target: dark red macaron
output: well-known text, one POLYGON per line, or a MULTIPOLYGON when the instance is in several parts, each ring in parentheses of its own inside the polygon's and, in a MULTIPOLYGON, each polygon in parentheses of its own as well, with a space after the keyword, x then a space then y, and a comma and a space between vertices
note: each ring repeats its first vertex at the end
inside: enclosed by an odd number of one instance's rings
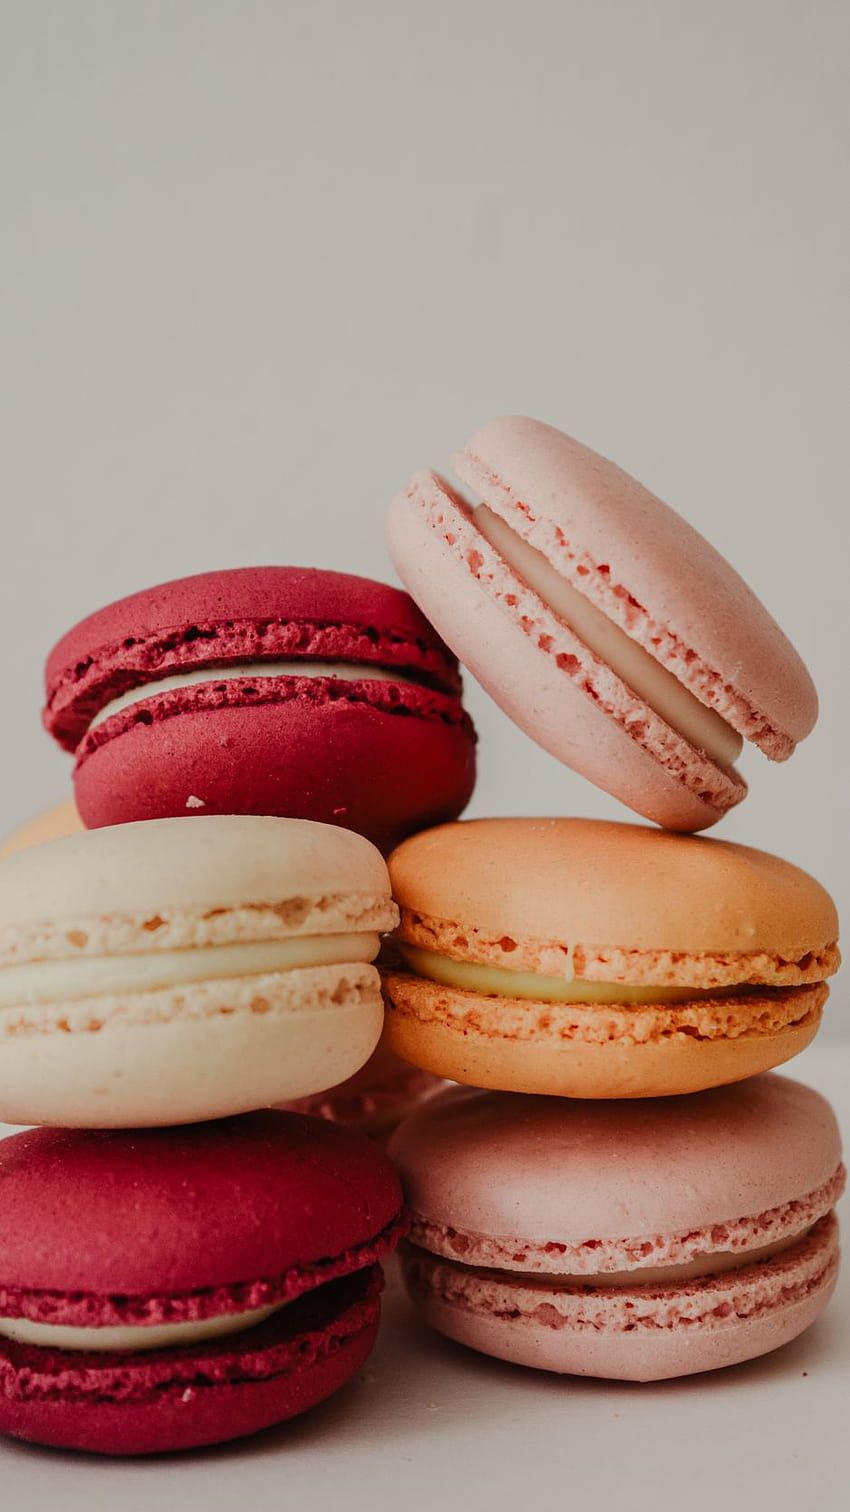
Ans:
POLYGON ((378 1146, 353 1131, 293 1113, 264 1112, 209 1124, 170 1129, 96 1132, 35 1129, 0 1141, 0 1432, 43 1444, 109 1454, 141 1454, 190 1448, 244 1436, 303 1412, 342 1386, 368 1357, 377 1332, 382 1282, 379 1261, 393 1250, 404 1229, 400 1187, 393 1168, 378 1146), (146 1348, 145 1331, 170 1329, 167 1341, 146 1348), (54 1330, 86 1330, 70 1338, 54 1330), (209 1328, 220 1330, 215 1337, 197 1337, 209 1328))
POLYGON ((386 850, 407 834, 454 817, 467 805, 475 779, 475 734, 462 703, 457 661, 406 593, 383 584, 341 573, 294 567, 259 567, 200 574, 138 593, 100 610, 70 631, 55 647, 47 661, 45 725, 61 745, 76 754, 75 783, 78 808, 87 827, 190 813, 259 813, 321 820, 358 830, 386 850))

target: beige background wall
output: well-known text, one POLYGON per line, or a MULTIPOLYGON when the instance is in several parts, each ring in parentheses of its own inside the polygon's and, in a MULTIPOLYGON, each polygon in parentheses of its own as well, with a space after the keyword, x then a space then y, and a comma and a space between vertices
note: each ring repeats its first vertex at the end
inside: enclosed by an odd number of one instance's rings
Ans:
MULTIPOLYGON (((169 576, 225 565, 293 560, 389 576, 380 527, 385 503, 417 465, 444 463, 451 449, 492 412, 523 411, 554 421, 608 453, 681 508, 747 575, 800 647, 823 693, 819 729, 786 769, 745 756, 751 798, 718 832, 778 851, 812 869, 846 901, 846 764, 848 281, 850 242, 847 193, 849 8, 840 0, 576 0, 553 3, 292 3, 240 0, 0 0, 2 203, 2 616, 4 737, 0 829, 62 794, 70 766, 39 729, 40 665, 53 640, 74 620, 111 598, 169 576)), ((481 780, 473 811, 623 812, 531 746, 473 688, 469 696, 481 730, 481 780)), ((830 1032, 850 1024, 838 989, 830 1032)))

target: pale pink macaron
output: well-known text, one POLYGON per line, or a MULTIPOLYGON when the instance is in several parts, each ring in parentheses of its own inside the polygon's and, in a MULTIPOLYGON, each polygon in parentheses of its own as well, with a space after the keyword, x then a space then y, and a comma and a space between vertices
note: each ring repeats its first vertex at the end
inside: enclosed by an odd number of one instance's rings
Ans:
POLYGON ((729 1087, 675 1099, 601 1103, 457 1090, 442 1094, 400 1126, 388 1149, 400 1171, 413 1221, 403 1263, 408 1290, 429 1324, 453 1340, 506 1361, 555 1372, 630 1380, 658 1380, 729 1366, 764 1354, 796 1338, 816 1320, 831 1296, 838 1269, 838 1229, 833 1207, 844 1186, 839 1133, 833 1111, 821 1096, 792 1080, 769 1074, 729 1087))
POLYGON ((341 1083, 323 1092, 283 1105, 287 1109, 357 1129, 379 1141, 385 1141, 400 1122, 446 1086, 445 1081, 399 1058, 389 1047, 386 1038, 382 1039, 363 1068, 341 1083))
POLYGON ((773 760, 785 760, 816 722, 817 694, 805 666, 770 614, 727 561, 685 520, 620 468, 563 433, 532 419, 509 417, 486 424, 453 460, 453 469, 475 498, 471 504, 437 473, 421 471, 392 505, 388 519, 389 552, 408 590, 460 659, 517 725, 546 750, 645 817, 675 830, 706 829, 746 796, 746 784, 733 765, 746 737, 773 760))

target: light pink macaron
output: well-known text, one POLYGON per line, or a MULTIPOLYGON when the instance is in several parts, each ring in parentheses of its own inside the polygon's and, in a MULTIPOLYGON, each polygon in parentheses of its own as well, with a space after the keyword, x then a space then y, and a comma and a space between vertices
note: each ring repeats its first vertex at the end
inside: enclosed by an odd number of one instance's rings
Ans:
POLYGON ((833 1207, 844 1186, 839 1133, 831 1108, 818 1093, 771 1073, 733 1086, 681 1098, 601 1103, 457 1090, 442 1094, 401 1126, 388 1146, 401 1174, 413 1222, 403 1260, 408 1291, 429 1324, 453 1340, 506 1361, 555 1372, 642 1381, 676 1377, 723 1367, 760 1356, 794 1339, 816 1320, 832 1294, 838 1267, 838 1232, 833 1207))
POLYGON ((745 737, 773 760, 785 760, 816 722, 817 696, 808 671, 772 617, 728 562, 684 519, 617 466, 563 433, 532 419, 510 417, 486 424, 453 460, 453 469, 476 499, 472 505, 436 472, 419 472, 389 510, 388 539, 391 557, 408 590, 456 654, 511 718, 542 747, 644 816, 672 829, 695 831, 711 825, 746 796, 746 785, 734 765, 745 737))
POLYGON ((361 1069, 343 1082, 325 1091, 285 1104, 284 1108, 355 1128, 380 1142, 386 1140, 399 1123, 447 1085, 445 1081, 401 1059, 390 1048, 383 1037, 371 1057, 361 1069))

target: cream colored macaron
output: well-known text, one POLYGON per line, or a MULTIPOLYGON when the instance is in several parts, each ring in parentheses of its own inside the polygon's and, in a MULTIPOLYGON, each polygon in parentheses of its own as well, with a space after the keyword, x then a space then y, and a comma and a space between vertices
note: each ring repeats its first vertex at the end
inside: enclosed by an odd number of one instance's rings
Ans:
POLYGON ((836 911, 828 894, 814 879, 782 859, 742 846, 630 825, 567 819, 489 819, 446 825, 406 840, 388 859, 394 894, 400 908, 400 968, 386 971, 387 1043, 397 1054, 432 1073, 470 1085, 507 1091, 601 1098, 671 1095, 733 1082, 785 1062, 805 1047, 817 1031, 828 990, 826 980, 838 964, 836 911))
POLYGON ((318 1093, 352 1075, 365 1063, 380 1038, 383 1014, 375 959, 381 935, 397 921, 384 861, 372 843, 349 831, 313 822, 251 816, 212 816, 136 823, 63 837, 0 861, 0 1122, 95 1127, 152 1126, 212 1119, 318 1093))

